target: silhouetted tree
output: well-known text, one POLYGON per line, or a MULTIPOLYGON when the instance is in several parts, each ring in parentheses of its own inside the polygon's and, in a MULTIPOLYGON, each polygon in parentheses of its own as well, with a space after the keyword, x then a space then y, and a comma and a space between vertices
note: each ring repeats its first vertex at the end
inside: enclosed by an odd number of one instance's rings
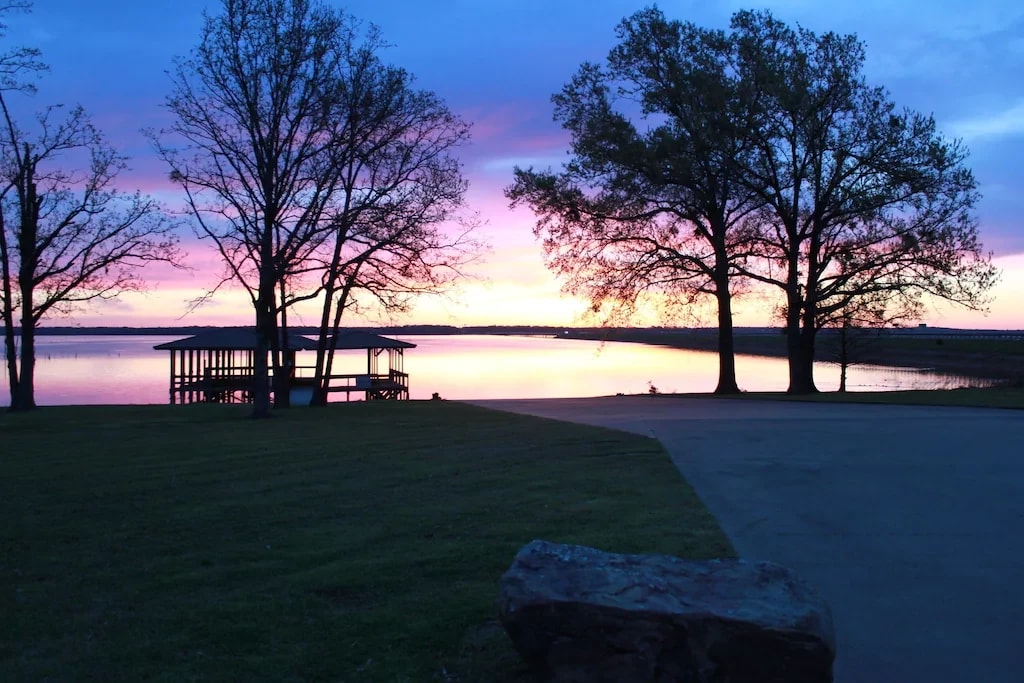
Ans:
MULTIPOLYGON (((48 68, 40 59, 40 51, 36 48, 25 46, 15 46, 0 52, 0 92, 20 91, 26 93, 35 92, 35 86, 31 79, 48 68)), ((3 21, 4 16, 14 12, 27 12, 31 10, 31 3, 27 0, 9 0, 5 2, 0 2, 0 40, 6 39, 7 26, 3 21)))
POLYGON ((595 312, 607 309, 630 315, 643 297, 660 300, 669 312, 709 295, 717 301, 719 376, 716 393, 736 393, 731 286, 736 264, 748 258, 749 238, 744 220, 759 204, 758 196, 745 185, 736 160, 750 153, 754 123, 749 84, 738 78, 733 41, 723 32, 699 28, 692 24, 669 20, 653 7, 624 20, 617 29, 619 43, 609 54, 606 67, 587 63, 554 99, 555 117, 572 135, 571 159, 560 172, 515 169, 515 183, 505 192, 514 204, 527 203, 538 216, 535 233, 542 238, 548 267, 565 280, 565 291, 587 297, 595 312), (641 133, 636 121, 647 121, 652 127, 641 133))
POLYGON ((822 359, 839 366, 840 380, 838 391, 842 393, 847 391, 848 370, 851 366, 871 362, 871 351, 876 346, 884 321, 870 312, 860 311, 851 307, 835 313, 831 318, 822 321, 821 330, 827 331, 824 341, 822 359))
POLYGON ((79 106, 62 116, 60 106, 49 107, 36 117, 31 134, 15 120, 8 98, 13 93, 32 89, 19 79, 27 73, 40 70, 35 51, 22 49, 0 57, 3 69, 0 93, 0 271, 2 281, 2 310, 12 411, 34 409, 35 331, 40 321, 49 314, 69 311, 86 302, 112 298, 141 286, 140 267, 153 262, 178 263, 179 255, 174 227, 151 198, 120 193, 112 186, 126 162, 106 142, 79 106), (15 326, 20 324, 20 351, 16 349, 15 326))
MULTIPOLYGON (((12 390, 19 382, 17 342, 12 323, 15 317, 15 306, 14 291, 16 287, 12 273, 12 264, 7 236, 7 221, 0 205, 0 276, 2 283, 0 294, 0 303, 4 328, 4 345, 8 383, 12 390)), ((47 68, 39 59, 40 55, 39 49, 21 46, 3 50, 0 54, 0 96, 10 92, 35 93, 35 85, 31 78, 47 68)), ((6 39, 7 26, 2 20, 5 15, 17 11, 30 11, 30 2, 6 2, 0 6, 0 39, 6 39)), ((0 159, 6 159, 10 151, 10 143, 5 136, 0 136, 0 159)), ((0 200, 12 190, 10 182, 4 182, 0 200)))
POLYGON ((375 36, 359 50, 346 53, 343 77, 339 79, 339 98, 333 110, 338 126, 335 142, 339 180, 320 220, 327 231, 324 241, 300 268, 314 271, 320 284, 304 298, 323 297, 312 403, 325 405, 334 357, 334 343, 345 312, 368 306, 392 314, 405 310, 414 294, 442 292, 462 275, 462 266, 477 254, 481 246, 469 236, 474 223, 463 214, 466 184, 453 151, 468 140, 469 126, 451 112, 434 93, 414 89, 411 76, 403 70, 383 64, 378 57, 379 41, 375 36))
POLYGON ((281 406, 288 397, 280 340, 278 314, 288 303, 288 274, 296 269, 323 239, 319 216, 338 182, 333 107, 338 97, 336 88, 345 50, 355 50, 356 26, 347 16, 306 0, 224 0, 219 16, 206 14, 199 44, 188 57, 179 59, 172 73, 172 92, 165 104, 177 119, 156 144, 170 166, 172 179, 183 187, 200 236, 212 239, 228 268, 228 277, 247 290, 254 309, 258 343, 254 359, 254 417, 270 416, 269 355, 276 371, 276 403, 281 406))
POLYGON ((765 207, 749 220, 759 225, 760 259, 746 275, 784 290, 790 393, 814 392, 813 367, 816 332, 837 313, 881 303, 883 315, 894 304, 906 311, 917 311, 927 295, 978 308, 997 275, 980 243, 973 210, 978 199, 975 179, 965 165, 966 151, 961 144, 938 135, 933 118, 908 110, 898 110, 884 89, 867 85, 863 75, 864 47, 854 36, 828 33, 819 36, 803 28, 792 29, 765 12, 739 12, 732 21, 741 75, 757 92, 760 111, 755 153, 742 157, 747 166, 747 186, 758 194, 765 207))
MULTIPOLYGON (((331 330, 332 301, 340 290, 337 314, 352 304, 351 293, 359 287, 384 293, 406 288, 422 274, 414 257, 419 253, 426 263, 439 235, 430 228, 443 217, 438 204, 425 203, 421 215, 415 215, 416 192, 442 194, 451 207, 461 203, 464 185, 447 151, 466 138, 466 128, 431 95, 412 90, 407 73, 381 65, 376 54, 383 45, 375 28, 364 31, 352 17, 310 0, 224 0, 221 15, 207 16, 198 49, 176 64, 168 107, 177 119, 157 145, 172 169, 172 178, 183 187, 201 235, 212 239, 228 267, 229 277, 246 288, 255 309, 257 338, 254 416, 269 416, 268 350, 275 370, 275 406, 288 404, 288 378, 279 344, 279 320, 295 302, 325 296, 322 332, 331 330), (420 239, 410 261, 396 255, 420 239), (374 265, 384 262, 394 269, 377 268, 381 280, 370 280, 374 265)), ((321 375, 325 354, 317 354, 321 375)))

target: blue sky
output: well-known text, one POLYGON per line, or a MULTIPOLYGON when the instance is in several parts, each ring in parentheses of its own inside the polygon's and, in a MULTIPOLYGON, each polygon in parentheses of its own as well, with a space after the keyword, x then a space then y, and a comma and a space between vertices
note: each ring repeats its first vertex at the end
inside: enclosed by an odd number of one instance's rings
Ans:
MULTIPOLYGON (((413 316, 418 321, 473 324, 491 322, 574 323, 583 305, 558 296, 558 286, 544 270, 527 211, 508 212, 502 193, 514 164, 546 166, 563 160, 568 140, 551 118, 550 96, 561 88, 583 61, 601 61, 613 44, 617 21, 647 4, 620 0, 529 0, 518 2, 467 0, 355 0, 336 4, 362 20, 377 24, 390 45, 384 59, 412 71, 421 86, 435 91, 474 126, 473 143, 461 154, 471 183, 470 203, 488 221, 482 232, 495 246, 478 282, 465 289, 458 302, 425 305, 413 316)), ((934 115, 943 134, 964 139, 984 197, 978 209, 983 238, 1005 271, 990 318, 939 308, 927 323, 963 326, 1024 328, 1024 212, 1024 3, 1006 0, 883 2, 879 0, 787 0, 765 4, 697 0, 659 3, 668 16, 722 28, 737 9, 767 8, 782 20, 820 31, 855 33, 866 43, 868 80, 889 89, 897 103, 934 115)), ((37 45, 51 67, 34 101, 39 105, 58 102, 84 105, 118 149, 132 157, 132 173, 122 178, 125 189, 143 188, 173 204, 175 196, 140 129, 160 126, 165 114, 160 106, 170 83, 165 73, 175 56, 183 55, 198 42, 203 10, 218 11, 219 1, 192 0, 172 2, 36 0, 32 14, 9 17, 8 44, 37 45)), ((107 309, 78 316, 84 323, 177 324, 185 308, 179 302, 200 293, 216 274, 200 272, 160 290, 178 301, 158 306, 153 298, 126 299, 107 309)), ((237 300, 216 303, 185 320, 200 323, 220 320, 237 308, 237 300)), ((770 324, 763 300, 740 314, 740 324, 770 324)))

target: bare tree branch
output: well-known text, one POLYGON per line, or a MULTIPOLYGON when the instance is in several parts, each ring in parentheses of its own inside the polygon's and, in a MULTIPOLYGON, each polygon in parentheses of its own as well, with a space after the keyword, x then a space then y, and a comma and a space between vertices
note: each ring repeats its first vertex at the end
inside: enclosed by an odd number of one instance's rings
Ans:
POLYGON ((110 147, 79 106, 65 113, 60 107, 48 107, 36 118, 33 135, 17 125, 6 100, 11 90, 0 90, 0 109, 3 113, 0 154, 0 275, 3 279, 2 300, 12 410, 34 409, 34 343, 36 326, 48 315, 66 313, 92 301, 108 299, 143 288, 142 267, 155 262, 181 265, 176 226, 154 200, 142 195, 121 193, 113 186, 126 161, 110 147), (20 324, 21 345, 20 356, 15 352, 14 330, 20 324))
MULTIPOLYGON (((377 30, 314 0, 223 0, 221 14, 207 15, 198 48, 175 64, 167 106, 176 119, 169 129, 153 135, 158 151, 171 167, 171 178, 183 188, 199 235, 212 240, 234 279, 250 293, 261 345, 256 351, 256 387, 268 386, 268 350, 275 370, 275 405, 287 405, 287 373, 279 371, 285 361, 280 345, 279 322, 296 302, 324 298, 323 338, 327 337, 337 294, 343 291, 345 303, 357 291, 372 292, 383 281, 379 302, 389 307, 401 298, 383 292, 416 293, 422 281, 442 289, 441 270, 460 263, 459 247, 469 246, 468 241, 446 248, 432 238, 446 221, 457 220, 465 186, 451 151, 468 137, 468 127, 448 112, 434 95, 414 90, 408 73, 382 64, 377 53, 385 46, 377 30), (427 262, 408 258, 415 251, 388 250, 384 244, 411 246, 417 238, 424 252, 440 254, 431 273, 427 262), (351 238, 358 236, 386 257, 358 258, 365 246, 351 238), (361 276, 389 268, 402 277, 361 280, 361 276)), ((254 416, 269 415, 269 392, 257 390, 254 416)), ((318 382, 322 380, 326 349, 318 353, 318 382)))

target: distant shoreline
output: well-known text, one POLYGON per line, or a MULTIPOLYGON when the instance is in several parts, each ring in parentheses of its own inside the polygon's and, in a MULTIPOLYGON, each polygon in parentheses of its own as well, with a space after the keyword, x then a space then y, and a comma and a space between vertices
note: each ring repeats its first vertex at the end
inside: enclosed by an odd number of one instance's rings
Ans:
MULTIPOLYGON (((959 330, 946 328, 913 328, 893 330, 867 331, 860 337, 851 341, 851 365, 873 365, 930 370, 950 375, 997 381, 1018 386, 1024 385, 1024 331, 959 330)), ((566 338, 642 343, 692 350, 717 351, 717 336, 714 330, 667 330, 620 329, 604 331, 600 334, 570 331, 566 338)), ((743 355, 786 357, 786 341, 780 330, 746 329, 738 330, 734 338, 735 353, 743 355)), ((824 330, 819 334, 816 358, 821 361, 836 362, 838 358, 838 333, 834 330, 824 330)))
MULTIPOLYGON (((641 337, 645 339, 689 337, 715 339, 716 328, 641 327, 575 327, 540 325, 482 325, 476 326, 424 325, 363 326, 350 328, 385 334, 442 335, 490 334, 495 335, 546 335, 579 338, 618 340, 624 335, 641 337)), ((247 329, 251 326, 194 325, 194 326, 48 326, 37 328, 37 334, 42 336, 67 335, 193 335, 204 331, 218 329, 247 329)), ((920 326, 908 328, 895 328, 880 330, 881 334, 889 336, 932 336, 1000 337, 1024 339, 1024 330, 968 329, 920 326)), ((780 328, 764 327, 736 327, 736 338, 752 336, 782 336, 780 328)), ((290 331, 305 335, 318 333, 316 326, 292 326, 290 331)))
MULTIPOLYGON (((949 328, 916 327, 866 332, 857 342, 856 352, 851 356, 856 363, 932 370, 952 375, 995 380, 1024 386, 1024 330, 969 330, 949 328)), ((477 335, 548 336, 560 338, 639 343, 692 350, 715 352, 717 348, 717 330, 708 328, 628 328, 525 326, 487 326, 408 325, 404 326, 367 326, 359 329, 387 335, 477 335)), ((148 327, 86 327, 55 326, 38 328, 37 336, 61 336, 96 335, 119 336, 137 335, 190 336, 212 329, 223 329, 216 326, 148 327)), ((771 328, 737 328, 734 339, 736 354, 776 357, 786 357, 785 339, 780 330, 771 328)), ((824 329, 819 335, 818 360, 834 361, 836 357, 837 332, 824 329)), ((302 326, 291 328, 294 333, 309 335, 318 333, 315 327, 302 326)))

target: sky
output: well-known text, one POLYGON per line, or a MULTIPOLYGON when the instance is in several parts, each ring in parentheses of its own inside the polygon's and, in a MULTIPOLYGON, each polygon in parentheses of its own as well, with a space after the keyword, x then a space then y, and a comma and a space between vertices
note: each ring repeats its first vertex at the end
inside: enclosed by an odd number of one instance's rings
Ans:
MULTIPOLYGON (((424 299, 409 314, 391 319, 350 319, 349 324, 573 325, 591 322, 583 318, 586 303, 560 294, 560 285, 544 267, 540 245, 532 233, 533 215, 526 209, 510 210, 502 190, 511 183, 513 166, 556 167, 567 159, 568 137, 552 119, 551 100, 584 61, 602 62, 615 43, 614 28, 620 20, 651 3, 620 0, 352 0, 333 4, 378 27, 389 45, 382 58, 415 74, 418 86, 435 92, 473 126, 472 142, 459 153, 470 185, 468 204, 484 221, 477 236, 491 243, 491 252, 473 271, 473 278, 448 300, 424 299)), ((969 162, 984 195, 977 212, 982 240, 1002 271, 988 314, 932 305, 919 322, 942 327, 1024 329, 1024 52, 1024 4, 1016 0, 832 0, 788 0, 740 3, 722 0, 672 0, 658 4, 668 17, 725 29, 732 13, 741 9, 770 9, 778 19, 820 32, 855 33, 866 45, 866 76, 872 84, 887 87, 896 103, 934 116, 943 135, 961 139, 971 152, 969 162)), ((82 104, 118 150, 131 158, 130 169, 118 181, 120 189, 149 192, 174 209, 183 201, 141 130, 165 126, 169 118, 162 105, 171 85, 166 71, 199 42, 203 10, 218 13, 220 1, 36 0, 31 14, 10 16, 6 46, 21 44, 40 48, 50 68, 33 99, 38 108, 52 103, 82 104)), ((191 273, 147 269, 150 291, 122 297, 44 324, 162 326, 251 323, 252 307, 241 292, 223 291, 194 311, 189 303, 215 285, 221 270, 208 245, 183 232, 191 273)), ((737 301, 737 325, 773 326, 774 293, 737 301)), ((316 324, 316 314, 308 309, 292 317, 292 323, 316 324)), ((713 325, 713 316, 704 313, 683 323, 713 325)), ((669 323, 655 316, 637 321, 642 324, 669 323)))

